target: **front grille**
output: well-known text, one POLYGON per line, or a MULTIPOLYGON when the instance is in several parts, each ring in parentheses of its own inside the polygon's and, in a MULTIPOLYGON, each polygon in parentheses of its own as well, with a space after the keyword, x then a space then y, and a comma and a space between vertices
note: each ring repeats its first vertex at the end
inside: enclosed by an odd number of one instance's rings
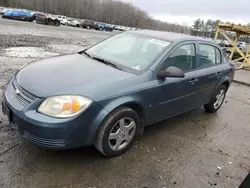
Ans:
POLYGON ((12 92, 14 96, 22 105, 26 107, 33 102, 36 98, 37 97, 33 95, 28 92, 21 87, 16 81, 15 79, 12 83, 12 92))
POLYGON ((25 131, 24 130, 23 137, 33 143, 44 147, 55 148, 61 148, 66 146, 66 141, 63 139, 47 139, 38 137, 31 134, 25 131))

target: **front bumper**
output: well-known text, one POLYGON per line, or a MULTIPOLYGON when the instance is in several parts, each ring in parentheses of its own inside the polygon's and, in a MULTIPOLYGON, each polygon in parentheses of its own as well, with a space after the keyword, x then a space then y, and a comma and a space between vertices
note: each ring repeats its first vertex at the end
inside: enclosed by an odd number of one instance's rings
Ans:
POLYGON ((29 104, 25 103, 13 94, 12 82, 3 89, 3 97, 2 101, 9 110, 11 114, 11 122, 13 125, 18 127, 18 130, 22 136, 29 141, 44 148, 53 149, 66 149, 92 145, 94 141, 96 133, 101 123, 105 117, 108 113, 106 110, 101 108, 97 103, 93 103, 85 112, 76 117, 65 119, 60 119, 46 116, 37 112, 36 110, 38 106, 42 103, 43 99, 37 98, 29 104))

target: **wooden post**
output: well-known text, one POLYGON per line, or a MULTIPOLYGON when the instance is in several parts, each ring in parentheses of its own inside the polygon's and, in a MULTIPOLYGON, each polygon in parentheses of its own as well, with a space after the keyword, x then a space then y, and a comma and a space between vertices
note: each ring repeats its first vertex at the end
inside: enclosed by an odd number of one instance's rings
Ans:
POLYGON ((217 26, 216 34, 215 35, 214 40, 216 41, 218 38, 220 31, 219 26, 217 26))
MULTIPOLYGON (((237 43, 239 39, 240 35, 241 34, 237 32, 236 35, 234 42, 235 46, 237 46, 237 43)), ((230 57, 231 60, 235 51, 235 47, 233 46, 230 57)))

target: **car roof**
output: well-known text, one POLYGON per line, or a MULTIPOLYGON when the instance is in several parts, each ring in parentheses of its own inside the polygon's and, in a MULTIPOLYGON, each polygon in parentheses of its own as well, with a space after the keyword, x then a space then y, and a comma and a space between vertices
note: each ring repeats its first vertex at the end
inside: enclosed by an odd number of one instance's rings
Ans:
POLYGON ((142 35, 156 38, 169 41, 180 41, 195 40, 207 42, 214 43, 214 42, 208 39, 201 37, 192 36, 184 34, 179 33, 167 32, 160 31, 144 30, 135 30, 130 31, 127 31, 127 33, 130 33, 142 35))

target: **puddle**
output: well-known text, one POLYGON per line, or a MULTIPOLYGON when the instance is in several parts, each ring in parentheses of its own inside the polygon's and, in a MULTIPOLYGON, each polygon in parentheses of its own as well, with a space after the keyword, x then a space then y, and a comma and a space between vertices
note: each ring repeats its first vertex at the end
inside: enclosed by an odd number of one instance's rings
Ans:
POLYGON ((31 58, 44 58, 59 55, 58 53, 48 52, 50 51, 45 51, 44 49, 35 47, 11 47, 13 48, 8 48, 3 50, 4 55, 5 55, 9 57, 14 57, 31 58))

